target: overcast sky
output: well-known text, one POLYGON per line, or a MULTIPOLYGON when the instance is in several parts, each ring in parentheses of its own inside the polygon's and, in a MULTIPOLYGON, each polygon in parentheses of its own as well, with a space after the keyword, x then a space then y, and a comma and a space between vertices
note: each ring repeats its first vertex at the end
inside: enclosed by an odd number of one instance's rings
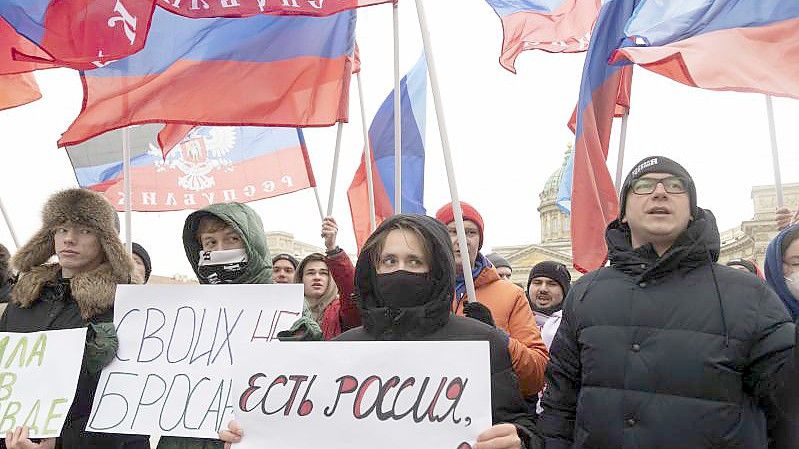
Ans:
MULTIPOLYGON (((540 52, 524 52, 517 61, 517 76, 505 71, 498 63, 502 32, 499 19, 484 1, 428 0, 426 4, 461 199, 473 204, 485 218, 485 251, 494 246, 540 242, 538 195, 551 173, 561 165, 567 145, 574 138, 565 125, 576 101, 584 55, 557 55, 540 52)), ((671 157, 685 166, 697 183, 699 205, 714 211, 722 231, 752 217, 751 186, 774 183, 764 96, 755 94, 715 92, 690 88, 639 69, 635 69, 624 173, 644 156, 658 154, 671 157)), ((80 110, 82 91, 78 73, 63 69, 37 72, 44 99, 0 114, 3 159, 0 196, 23 242, 39 228, 41 205, 53 191, 78 185, 65 153, 54 144, 80 110)), ((391 5, 381 5, 359 11, 358 32, 368 122, 393 86, 391 5)), ((133 213, 133 236, 150 251, 156 275, 191 274, 179 239, 186 212, 165 213, 133 213)), ((319 216, 312 191, 308 190, 250 204, 261 213, 267 230, 291 231, 298 240, 321 245, 319 216)), ((353 81, 349 123, 345 129, 333 212, 341 226, 340 245, 351 253, 355 249, 346 191, 359 160, 363 142, 356 87, 353 81)), ((776 122, 781 153, 783 183, 799 182, 799 100, 775 99, 776 122)), ((425 204, 430 214, 450 199, 432 99, 428 94, 427 151, 425 204)), ((327 203, 335 139, 335 129, 312 129, 305 132, 322 202, 327 203)), ((400 3, 402 72, 409 70, 423 51, 414 3, 408 0, 400 3)), ((618 140, 615 127, 608 164, 615 171, 618 140)), ((0 242, 13 247, 8 230, 0 223, 0 242)))

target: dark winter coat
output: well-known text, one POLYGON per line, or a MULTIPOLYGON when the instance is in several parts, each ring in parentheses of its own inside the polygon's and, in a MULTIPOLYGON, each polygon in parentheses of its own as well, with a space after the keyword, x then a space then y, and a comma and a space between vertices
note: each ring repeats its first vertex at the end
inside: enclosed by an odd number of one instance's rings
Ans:
POLYGON ((720 449, 724 448, 761 449, 767 448, 766 411, 778 407, 779 397, 792 394, 785 386, 797 380, 796 328, 781 302, 767 286, 751 274, 716 264, 720 246, 718 230, 711 212, 701 210, 668 251, 659 257, 650 243, 633 250, 628 227, 617 221, 609 225, 606 235, 611 265, 582 277, 567 296, 562 323, 553 343, 539 426, 545 436, 547 449, 720 449))
POLYGON ((118 344, 112 321, 115 293, 117 284, 142 283, 137 279, 133 279, 133 260, 124 249, 118 235, 118 218, 115 210, 102 195, 83 189, 69 189, 55 193, 47 202, 42 211, 42 228, 11 258, 11 264, 20 274, 12 290, 8 306, 0 319, 0 332, 30 332, 88 327, 86 344, 75 397, 56 445, 56 449, 138 449, 149 448, 149 440, 144 436, 91 433, 85 431, 101 369, 114 358, 118 344), (55 253, 53 229, 66 223, 89 227, 95 234, 106 260, 94 269, 77 273, 70 280, 61 279, 61 266, 46 263, 55 253))
POLYGON ((362 254, 357 261, 355 284, 364 325, 339 335, 336 340, 343 341, 401 340, 428 341, 465 341, 469 340, 488 341, 490 345, 492 416, 494 423, 510 423, 515 425, 526 449, 541 448, 541 442, 534 425, 534 417, 528 413, 528 408, 521 395, 517 378, 513 371, 510 355, 507 348, 507 337, 499 330, 474 319, 450 315, 449 307, 454 287, 455 271, 454 258, 448 233, 443 225, 429 217, 418 215, 397 215, 385 221, 375 233, 394 226, 398 217, 412 220, 420 224, 426 239, 432 242, 433 257, 430 274, 435 284, 434 291, 428 301, 421 306, 397 309, 384 306, 374 294, 375 269, 369 257, 362 254))
MULTIPOLYGON (((189 262, 199 278, 199 254, 202 248, 195 236, 201 219, 205 216, 212 216, 221 220, 236 231, 242 238, 248 258, 247 270, 235 281, 239 284, 271 284, 272 262, 262 222, 257 213, 247 205, 239 203, 221 203, 211 205, 193 213, 188 217, 184 225, 183 236, 184 249, 189 262)), ((217 439, 165 436, 160 438, 157 449, 222 449, 224 444, 217 439)), ((295 331, 302 331, 305 340, 320 340, 323 336, 318 325, 310 316, 307 306, 304 306, 303 317, 296 321, 290 330, 279 334, 280 340, 290 340, 295 331)))
POLYGON ((83 430, 87 424, 100 375, 101 369, 113 359, 117 348, 116 334, 113 329, 113 310, 110 305, 113 301, 115 284, 110 273, 110 264, 104 264, 95 270, 83 274, 72 281, 61 279, 59 265, 43 266, 26 273, 17 285, 16 289, 25 289, 30 285, 40 285, 39 297, 28 305, 17 298, 13 299, 0 319, 0 332, 17 332, 21 333, 89 327, 84 355, 74 399, 56 448, 73 449, 118 449, 149 448, 147 437, 127 435, 90 433, 83 430), (102 303, 108 304, 103 310, 85 319, 82 313, 81 303, 91 295, 99 308, 102 303))

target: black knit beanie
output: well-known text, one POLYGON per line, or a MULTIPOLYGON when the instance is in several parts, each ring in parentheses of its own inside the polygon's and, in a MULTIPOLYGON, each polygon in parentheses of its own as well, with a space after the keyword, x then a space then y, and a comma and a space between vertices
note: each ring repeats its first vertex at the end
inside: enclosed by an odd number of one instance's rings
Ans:
POLYGON ((144 282, 146 283, 149 279, 152 270, 151 261, 150 257, 148 253, 139 243, 133 242, 132 245, 132 249, 133 253, 141 258, 144 264, 145 270, 145 277, 144 282))
POLYGON ((274 266, 275 263, 280 260, 285 260, 292 264, 295 270, 296 270, 297 267, 299 263, 297 259, 291 255, 286 253, 280 253, 282 254, 278 254, 272 258, 272 265, 274 266))
POLYGON ((691 216, 694 217, 697 215, 697 196, 694 183, 690 175, 685 168, 676 162, 668 158, 661 156, 649 156, 637 163, 627 176, 620 192, 620 209, 619 218, 625 218, 626 199, 634 181, 646 174, 651 173, 666 173, 681 177, 686 180, 689 195, 691 216))
POLYGON ((537 277, 545 277, 553 280, 559 284, 562 288, 564 298, 568 293, 571 282, 571 275, 565 265, 561 263, 552 261, 544 261, 535 265, 532 269, 528 277, 527 289, 526 292, 528 292, 533 279, 537 277))

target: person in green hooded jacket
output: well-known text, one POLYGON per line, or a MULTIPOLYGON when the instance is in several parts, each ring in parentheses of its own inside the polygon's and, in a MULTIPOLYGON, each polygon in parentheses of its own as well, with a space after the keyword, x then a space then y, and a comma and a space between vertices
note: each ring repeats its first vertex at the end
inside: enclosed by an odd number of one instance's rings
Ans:
MULTIPOLYGON (((257 213, 247 205, 239 203, 212 204, 187 216, 183 231, 183 242, 186 255, 201 284, 272 284, 272 270, 271 259, 262 222, 257 213)), ((305 302, 303 308, 303 316, 295 322, 289 330, 279 333, 278 337, 281 341, 322 340, 322 333, 320 327, 312 318, 305 302)), ((223 449, 223 442, 214 439, 190 438, 165 436, 159 442, 157 449, 223 449)))

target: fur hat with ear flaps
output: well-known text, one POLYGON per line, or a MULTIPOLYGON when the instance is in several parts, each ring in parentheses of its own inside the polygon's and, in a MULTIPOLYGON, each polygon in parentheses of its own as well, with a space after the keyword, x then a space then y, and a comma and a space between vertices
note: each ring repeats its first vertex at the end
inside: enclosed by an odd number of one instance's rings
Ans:
POLYGON ((104 197, 97 193, 88 190, 75 188, 57 192, 47 201, 42 212, 42 228, 13 256, 11 263, 20 273, 20 277, 12 293, 11 299, 22 307, 28 307, 38 299, 45 284, 58 281, 60 270, 59 264, 45 264, 55 253, 54 228, 69 223, 85 226, 95 231, 105 256, 105 261, 98 267, 89 271, 75 274, 70 281, 71 295, 77 303, 85 320, 111 309, 114 301, 116 284, 132 283, 133 267, 132 259, 126 252, 118 236, 119 228, 119 220, 116 212, 104 197))

